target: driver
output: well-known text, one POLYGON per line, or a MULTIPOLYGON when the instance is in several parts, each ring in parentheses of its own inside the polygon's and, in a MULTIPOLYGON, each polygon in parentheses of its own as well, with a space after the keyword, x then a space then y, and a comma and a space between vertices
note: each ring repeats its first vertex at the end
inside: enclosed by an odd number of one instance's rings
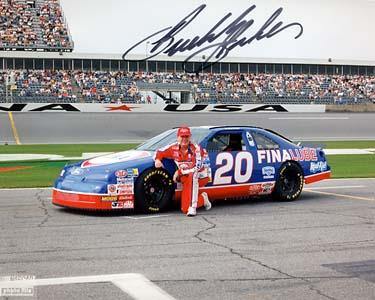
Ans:
POLYGON ((181 211, 189 216, 195 216, 197 208, 204 206, 207 211, 212 208, 206 192, 199 192, 199 187, 203 187, 209 182, 210 173, 208 155, 205 149, 201 148, 198 144, 191 143, 191 132, 189 127, 180 127, 177 132, 177 142, 158 150, 155 156, 155 168, 163 168, 162 159, 173 159, 177 165, 177 169, 173 177, 174 182, 182 182, 181 211))

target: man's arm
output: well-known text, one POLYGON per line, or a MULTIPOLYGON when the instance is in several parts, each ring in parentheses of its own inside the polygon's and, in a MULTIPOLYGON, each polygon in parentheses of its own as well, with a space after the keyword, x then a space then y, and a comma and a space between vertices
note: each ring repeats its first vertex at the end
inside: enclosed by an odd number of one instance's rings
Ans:
POLYGON ((174 145, 170 145, 168 146, 157 150, 155 156, 155 167, 158 168, 164 167, 162 163, 162 160, 166 158, 173 159, 172 146, 174 145))

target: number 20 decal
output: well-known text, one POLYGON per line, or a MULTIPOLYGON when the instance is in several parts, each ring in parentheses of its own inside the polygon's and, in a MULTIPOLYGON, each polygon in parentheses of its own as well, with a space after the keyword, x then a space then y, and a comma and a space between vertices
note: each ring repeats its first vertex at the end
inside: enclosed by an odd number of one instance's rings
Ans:
POLYGON ((213 184, 215 185, 224 184, 230 184, 232 180, 232 175, 223 175, 225 174, 234 168, 234 179, 235 183, 244 183, 249 181, 251 177, 253 170, 253 158, 250 152, 240 152, 236 155, 235 160, 231 154, 227 152, 222 152, 217 155, 216 160, 216 165, 221 167, 218 167, 215 173, 213 184), (241 168, 244 161, 245 163, 244 173, 241 173, 241 168))

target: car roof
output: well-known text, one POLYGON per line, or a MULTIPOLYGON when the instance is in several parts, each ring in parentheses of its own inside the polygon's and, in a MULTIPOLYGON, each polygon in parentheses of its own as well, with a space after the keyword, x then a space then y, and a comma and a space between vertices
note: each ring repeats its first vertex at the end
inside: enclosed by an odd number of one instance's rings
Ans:
MULTIPOLYGON (((234 125, 224 125, 220 126, 188 126, 191 128, 198 128, 213 129, 226 129, 231 130, 246 129, 250 128, 257 129, 262 129, 267 130, 267 129, 260 127, 255 126, 239 125, 238 126, 234 125)), ((172 129, 176 129, 180 127, 175 127, 172 129)))

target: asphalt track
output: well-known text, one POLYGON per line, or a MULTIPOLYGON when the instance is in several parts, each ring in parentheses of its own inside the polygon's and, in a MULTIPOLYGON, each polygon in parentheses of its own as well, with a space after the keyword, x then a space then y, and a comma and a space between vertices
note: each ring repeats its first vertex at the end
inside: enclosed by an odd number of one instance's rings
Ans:
MULTIPOLYGON (((135 113, 70 113, 46 112, 40 113, 30 112, 28 113, 13 113, 16 128, 20 137, 21 143, 119 143, 133 141, 143 141, 167 129, 183 124, 192 126, 207 125, 253 125, 273 129, 295 140, 346 140, 375 139, 375 113, 317 113, 313 114, 303 113, 298 114, 294 113, 161 113, 157 114, 145 113, 141 114, 135 113)), ((6 142, 11 143, 15 142, 7 113, 0 113, 0 143, 6 142)))
MULTIPOLYGON (((196 218, 187 218, 176 210, 153 216, 125 214, 84 214, 53 206, 50 197, 50 190, 42 189, 16 190, 0 190, 0 276, 25 274, 34 276, 38 279, 97 275, 97 282, 85 283, 86 277, 79 283, 61 285, 61 280, 46 280, 50 285, 35 287, 33 299, 131 299, 119 287, 105 280, 104 274, 140 273, 175 299, 374 299, 375 291, 375 179, 329 180, 307 187, 298 201, 281 203, 263 199, 241 202, 214 204, 212 211, 200 211, 196 218)), ((125 281, 123 286, 129 287, 131 281, 125 281)))

